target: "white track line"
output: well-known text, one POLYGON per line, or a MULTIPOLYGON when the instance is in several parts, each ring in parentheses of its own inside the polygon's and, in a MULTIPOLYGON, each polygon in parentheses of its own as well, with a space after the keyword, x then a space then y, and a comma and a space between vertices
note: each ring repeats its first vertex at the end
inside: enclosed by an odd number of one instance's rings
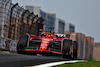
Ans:
POLYGON ((86 62, 83 60, 75 60, 71 61, 65 61, 55 62, 44 64, 33 66, 29 66, 32 67, 49 67, 59 65, 66 63, 70 63, 81 62, 86 62))

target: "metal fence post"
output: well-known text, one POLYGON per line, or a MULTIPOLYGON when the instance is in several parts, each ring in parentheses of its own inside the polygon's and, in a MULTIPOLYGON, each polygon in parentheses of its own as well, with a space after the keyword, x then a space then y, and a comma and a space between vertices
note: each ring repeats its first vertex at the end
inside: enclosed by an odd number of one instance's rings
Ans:
POLYGON ((27 32, 29 35, 29 22, 30 18, 33 13, 34 12, 30 13, 27 17, 27 32))
POLYGON ((11 8, 10 19, 9 30, 8 34, 8 38, 11 38, 11 35, 12 31, 11 33, 12 29, 11 23, 12 19, 12 15, 14 8, 19 4, 17 3, 11 8))
POLYGON ((18 23, 18 19, 19 13, 21 10, 22 8, 23 10, 23 5, 21 8, 17 10, 16 21, 15 32, 15 39, 17 39, 17 35, 18 23))
POLYGON ((24 20, 23 22, 25 14, 30 11, 28 10, 24 10, 26 11, 22 13, 22 18, 21 29, 20 28, 21 32, 20 30, 20 35, 24 33, 23 28, 24 30, 24 20))
POLYGON ((3 37, 5 37, 4 34, 4 27, 5 19, 6 7, 9 2, 9 0, 6 0, 5 4, 4 2, 3 10, 4 14, 3 12, 4 16, 3 14, 4 18, 3 16, 2 28, 1 35, 3 37))

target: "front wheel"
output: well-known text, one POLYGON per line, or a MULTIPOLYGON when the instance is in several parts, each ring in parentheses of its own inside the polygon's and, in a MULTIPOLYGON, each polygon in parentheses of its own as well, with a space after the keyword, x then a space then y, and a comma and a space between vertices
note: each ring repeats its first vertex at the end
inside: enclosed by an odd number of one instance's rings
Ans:
POLYGON ((28 37, 28 35, 21 35, 19 38, 19 40, 17 46, 17 53, 21 54, 22 53, 24 52, 20 50, 24 49, 23 48, 27 47, 28 37))
POLYGON ((64 50, 62 50, 64 54, 63 57, 64 58, 71 58, 70 51, 70 47, 72 44, 72 40, 64 40, 63 43, 62 47, 63 45, 62 49, 64 50))

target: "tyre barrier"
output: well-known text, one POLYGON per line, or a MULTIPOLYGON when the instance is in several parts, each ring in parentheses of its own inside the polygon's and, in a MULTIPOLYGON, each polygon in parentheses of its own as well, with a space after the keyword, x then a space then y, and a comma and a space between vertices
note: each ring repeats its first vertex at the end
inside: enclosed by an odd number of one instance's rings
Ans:
POLYGON ((17 48, 17 43, 18 41, 17 40, 13 40, 5 37, 0 37, 0 50, 4 50, 8 51, 15 52, 17 51, 16 46, 17 48))

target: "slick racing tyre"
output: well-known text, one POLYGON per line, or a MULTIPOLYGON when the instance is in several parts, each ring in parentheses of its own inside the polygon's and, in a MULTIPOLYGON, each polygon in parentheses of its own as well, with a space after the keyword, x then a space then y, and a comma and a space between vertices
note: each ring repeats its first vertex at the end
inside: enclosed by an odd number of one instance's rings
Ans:
POLYGON ((78 44, 75 40, 73 43, 73 58, 76 59, 77 57, 77 44, 78 44))
POLYGON ((21 50, 26 47, 27 47, 28 37, 28 35, 22 35, 19 37, 19 41, 17 45, 17 51, 19 54, 23 52, 21 50))
POLYGON ((64 54, 63 58, 70 58, 71 56, 69 52, 70 52, 70 47, 72 44, 72 40, 64 40, 63 43, 63 49, 62 47, 64 54))

